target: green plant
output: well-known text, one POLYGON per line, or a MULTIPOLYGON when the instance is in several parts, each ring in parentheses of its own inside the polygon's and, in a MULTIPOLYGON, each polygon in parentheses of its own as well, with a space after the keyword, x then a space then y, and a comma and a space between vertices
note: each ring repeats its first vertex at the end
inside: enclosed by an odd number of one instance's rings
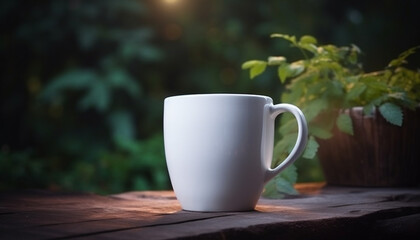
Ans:
MULTIPOLYGON (((277 67, 278 78, 282 84, 286 84, 286 88, 281 97, 281 101, 294 104, 301 108, 308 121, 309 129, 309 141, 302 158, 310 159, 315 158, 319 145, 316 139, 327 139, 332 137, 332 131, 335 126, 343 132, 353 135, 353 128, 352 119, 343 110, 357 106, 363 106, 364 114, 369 116, 377 108, 381 114, 389 123, 401 126, 403 119, 403 107, 413 110, 420 104, 420 72, 408 69, 404 65, 408 56, 414 53, 419 47, 412 48, 404 52, 397 58, 391 61, 384 70, 365 73, 359 60, 360 49, 355 45, 340 47, 333 45, 318 45, 317 39, 312 36, 302 36, 299 40, 294 36, 279 34, 272 34, 271 37, 287 40, 302 53, 303 58, 289 63, 284 56, 269 57, 267 61, 253 60, 243 63, 242 68, 249 69, 251 80, 264 72, 268 66, 277 67)), ((282 138, 276 143, 274 164, 278 164, 291 150, 295 142, 297 129, 294 118, 286 115, 282 117, 279 132, 282 138)))
POLYGON ((40 158, 35 155, 34 151, 28 150, 24 152, 11 152, 6 149, 0 150, 0 169, 8 169, 0 177, 0 191, 22 188, 42 188, 93 192, 103 194, 117 193, 129 190, 160 190, 170 188, 169 180, 166 168, 164 157, 163 136, 161 132, 145 140, 138 141, 126 140, 117 142, 116 147, 112 149, 105 149, 89 154, 89 158, 79 159, 69 162, 65 162, 59 157, 40 158))
POLYGON ((20 188, 44 188, 91 191, 99 193, 112 193, 130 190, 161 189, 170 187, 166 174, 166 169, 163 153, 163 140, 160 133, 161 125, 157 120, 161 118, 162 107, 160 82, 152 68, 159 63, 164 54, 162 46, 156 43, 157 37, 154 26, 147 21, 150 11, 145 1, 128 0, 116 1, 48 1, 33 3, 16 1, 1 4, 0 18, 5 22, 10 22, 5 40, 0 42, 0 47, 10 59, 3 75, 0 114, 9 116, 2 125, 0 141, 0 168, 9 170, 0 178, 0 190, 20 188), (7 21, 17 14, 23 14, 15 21, 7 21))

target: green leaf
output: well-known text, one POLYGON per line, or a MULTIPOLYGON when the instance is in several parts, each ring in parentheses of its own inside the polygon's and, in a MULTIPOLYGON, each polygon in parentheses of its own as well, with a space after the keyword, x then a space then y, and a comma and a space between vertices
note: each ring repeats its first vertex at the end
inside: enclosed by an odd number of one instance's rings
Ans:
POLYGON ((326 89, 326 91, 329 95, 334 96, 342 96, 344 91, 344 87, 342 83, 337 81, 330 81, 325 83, 326 89))
MULTIPOLYGON (((294 195, 298 194, 293 185, 293 183, 286 180, 280 177, 277 179, 276 180, 276 188, 278 192, 283 193, 290 195, 294 195)), ((284 170, 283 173, 285 172, 284 170)))
POLYGON ((129 111, 123 110, 118 110, 120 111, 115 111, 113 112, 109 115, 107 120, 112 132, 114 142, 129 140, 134 140, 135 134, 135 123, 134 119, 132 115, 129 111))
POLYGON ((305 68, 304 67, 303 62, 295 62, 291 64, 283 64, 278 67, 278 76, 281 82, 283 83, 285 82, 287 78, 297 76, 303 72, 305 68))
POLYGON ((103 112, 108 109, 112 99, 112 96, 109 87, 102 81, 96 81, 86 93, 79 101, 78 103, 78 107, 83 110, 86 110, 90 108, 94 108, 100 112, 103 112))
POLYGON ((297 123, 295 119, 293 118, 291 118, 286 121, 284 121, 284 120, 286 116, 283 116, 282 118, 281 125, 279 129, 279 132, 283 135, 285 135, 293 132, 296 133, 298 129, 297 123))
POLYGON ((328 129, 326 129, 322 127, 315 126, 312 124, 309 129, 310 134, 318 138, 323 139, 328 139, 332 137, 333 136, 332 132, 328 129))
POLYGON ((125 70, 118 68, 110 68, 106 75, 105 74, 105 78, 110 86, 110 87, 115 88, 119 88, 123 89, 128 93, 129 93, 131 97, 136 98, 140 97, 141 93, 141 86, 138 81, 137 81, 125 70))
POLYGON ((267 64, 267 62, 258 60, 251 60, 242 64, 242 69, 250 69, 250 78, 252 79, 264 72, 266 68, 267 64))
POLYGON ((371 81, 366 83, 368 86, 370 88, 377 91, 381 91, 386 92, 388 89, 388 85, 384 82, 377 81, 376 79, 373 81, 371 81))
POLYGON ((299 43, 298 43, 300 47, 309 51, 315 54, 317 54, 318 50, 318 47, 314 44, 317 44, 317 40, 313 36, 307 35, 305 35, 301 37, 299 43))
POLYGON ((356 45, 355 44, 351 44, 351 49, 352 51, 357 53, 358 54, 362 53, 361 49, 356 45))
POLYGON ((366 116, 372 116, 373 114, 374 104, 372 103, 369 104, 363 107, 363 114, 366 116))
POLYGON ((46 86, 41 95, 42 98, 49 100, 53 99, 55 97, 63 95, 63 91, 68 89, 75 90, 83 90, 92 88, 96 84, 101 81, 100 76, 94 71, 82 69, 76 69, 74 70, 68 71, 62 74, 55 78, 46 86))
POLYGON ((283 83, 286 81, 286 80, 289 74, 289 64, 283 64, 278 67, 278 76, 282 84, 283 83))
POLYGON ((388 67, 398 67, 406 63, 406 58, 411 55, 415 53, 420 47, 420 46, 416 46, 416 47, 411 48, 407 50, 400 54, 398 58, 392 60, 388 65, 388 67))
POLYGON ((360 95, 366 90, 367 86, 364 84, 355 84, 353 88, 350 89, 346 96, 347 100, 351 101, 355 101, 358 100, 360 95))
POLYGON ((282 56, 270 56, 268 59, 268 65, 280 65, 284 63, 286 63, 286 58, 282 56))
POLYGON ((309 51, 310 52, 314 53, 312 54, 317 54, 318 52, 318 47, 316 45, 312 44, 301 44, 300 46, 304 49, 309 51))
POLYGON ((251 68, 257 64, 261 63, 262 62, 264 61, 256 60, 251 60, 244 62, 242 65, 242 69, 247 69, 251 68))
POLYGON ((413 99, 408 96, 407 92, 401 91, 403 92, 397 92, 388 94, 388 97, 396 99, 399 105, 405 107, 412 109, 416 108, 418 104, 417 102, 413 97, 413 99))
POLYGON ((319 98, 317 99, 312 101, 305 107, 302 110, 308 122, 312 120, 316 117, 324 110, 328 108, 328 103, 327 99, 323 98, 319 98))
POLYGON ((280 193, 282 194, 295 195, 299 193, 295 190, 294 185, 296 183, 297 179, 297 168, 292 164, 284 170, 274 178, 276 185, 276 190, 280 193))
POLYGON ((398 126, 402 126, 403 117, 403 113, 401 107, 392 103, 383 103, 379 108, 379 110, 382 116, 390 123, 398 126))
POLYGON ((264 72, 266 68, 267 64, 266 62, 262 62, 252 67, 250 71, 250 78, 252 79, 264 72))
POLYGON ((297 133, 291 133, 282 137, 280 141, 277 141, 277 142, 274 148, 273 159, 273 161, 272 166, 277 165, 287 157, 287 156, 292 150, 296 142, 297 137, 297 133))
POLYGON ((143 46, 136 48, 138 49, 138 53, 140 56, 142 60, 155 61, 161 60, 163 57, 163 53, 157 48, 153 46, 147 45, 148 46, 143 46))
MULTIPOLYGON (((293 148, 295 144, 297 137, 297 133, 288 133, 281 138, 281 140, 276 143, 274 151, 274 157, 277 158, 282 154, 287 153, 285 154, 289 154, 293 148)), ((274 164, 278 164, 278 162, 274 162, 274 164)))
POLYGON ((295 165, 293 164, 292 164, 289 166, 281 172, 278 176, 278 178, 282 178, 290 183, 295 184, 297 180, 297 169, 295 165))
POLYGON ((303 44, 317 44, 317 41, 315 37, 309 35, 305 35, 300 38, 300 43, 303 44))
POLYGON ((311 159, 315 158, 317 152, 319 147, 319 145, 318 143, 313 136, 311 136, 308 141, 306 148, 302 156, 302 157, 307 159, 311 159))
POLYGON ((263 196, 267 198, 276 199, 283 198, 284 196, 284 194, 282 194, 278 193, 276 186, 276 184, 275 179, 271 179, 264 187, 263 196))
POLYGON ((275 177, 265 185, 264 194, 263 192, 264 197, 273 198, 282 198, 286 195, 297 195, 298 193, 294 187, 295 182, 296 184, 297 178, 297 168, 292 164, 275 177))
POLYGON ((299 100, 302 96, 304 93, 302 88, 294 88, 293 91, 283 92, 282 96, 281 97, 281 101, 284 102, 290 103, 294 104, 299 101, 299 100))
POLYGON ((295 36, 291 36, 286 34, 271 34, 271 38, 282 38, 289 41, 293 44, 295 45, 297 44, 296 42, 296 38, 295 36))
POLYGON ((343 132, 352 135, 354 135, 353 126, 351 117, 347 114, 344 113, 339 115, 336 121, 337 127, 343 132))
POLYGON ((348 59, 351 64, 357 64, 358 56, 357 52, 353 51, 352 50, 348 56, 348 59))
POLYGON ((289 66, 290 68, 291 74, 290 72, 290 77, 295 77, 299 75, 305 70, 304 63, 301 61, 297 61, 299 62, 294 62, 289 66))

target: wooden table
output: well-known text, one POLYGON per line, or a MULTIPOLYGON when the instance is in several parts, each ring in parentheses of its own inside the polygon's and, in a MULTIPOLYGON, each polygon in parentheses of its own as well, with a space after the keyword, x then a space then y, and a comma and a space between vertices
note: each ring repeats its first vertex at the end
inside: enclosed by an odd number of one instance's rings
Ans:
POLYGON ((356 188, 333 187, 320 184, 297 184, 297 188, 301 195, 284 199, 260 199, 255 211, 243 212, 204 213, 183 211, 172 191, 142 192, 130 192, 107 196, 83 193, 56 192, 36 190, 0 193, 0 239, 170 239, 174 238, 191 239, 347 239, 353 238, 374 239, 388 238, 399 239, 419 239, 420 233, 420 189, 356 188))

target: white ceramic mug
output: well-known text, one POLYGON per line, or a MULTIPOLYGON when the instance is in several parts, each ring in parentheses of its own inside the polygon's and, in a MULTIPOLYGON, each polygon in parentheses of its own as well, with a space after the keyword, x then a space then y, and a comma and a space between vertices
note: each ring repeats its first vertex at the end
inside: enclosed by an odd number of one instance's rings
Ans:
POLYGON ((266 96, 237 94, 199 94, 167 97, 164 104, 164 139, 166 160, 171 181, 174 191, 183 209, 191 211, 245 211, 254 209, 265 184, 276 175, 299 157, 306 145, 308 132, 307 125, 304 115, 296 106, 288 104, 281 104, 273 105, 272 99, 266 96), (291 112, 297 120, 298 128, 298 136, 297 141, 290 155, 278 166, 271 170, 270 166, 272 161, 275 117, 284 112, 291 112))

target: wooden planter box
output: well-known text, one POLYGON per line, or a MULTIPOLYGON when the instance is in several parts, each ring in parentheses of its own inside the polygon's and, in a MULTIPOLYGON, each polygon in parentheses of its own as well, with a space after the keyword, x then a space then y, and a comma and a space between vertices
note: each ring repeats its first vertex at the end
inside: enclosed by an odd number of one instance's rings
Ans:
POLYGON ((353 108, 347 112, 353 120, 354 136, 343 133, 335 129, 333 138, 326 140, 319 140, 320 146, 318 153, 327 183, 333 185, 359 186, 374 187, 385 187, 420 186, 420 112, 419 108, 415 111, 405 110, 402 128, 388 123, 377 110, 374 115, 370 117, 364 116, 361 108, 353 108))

